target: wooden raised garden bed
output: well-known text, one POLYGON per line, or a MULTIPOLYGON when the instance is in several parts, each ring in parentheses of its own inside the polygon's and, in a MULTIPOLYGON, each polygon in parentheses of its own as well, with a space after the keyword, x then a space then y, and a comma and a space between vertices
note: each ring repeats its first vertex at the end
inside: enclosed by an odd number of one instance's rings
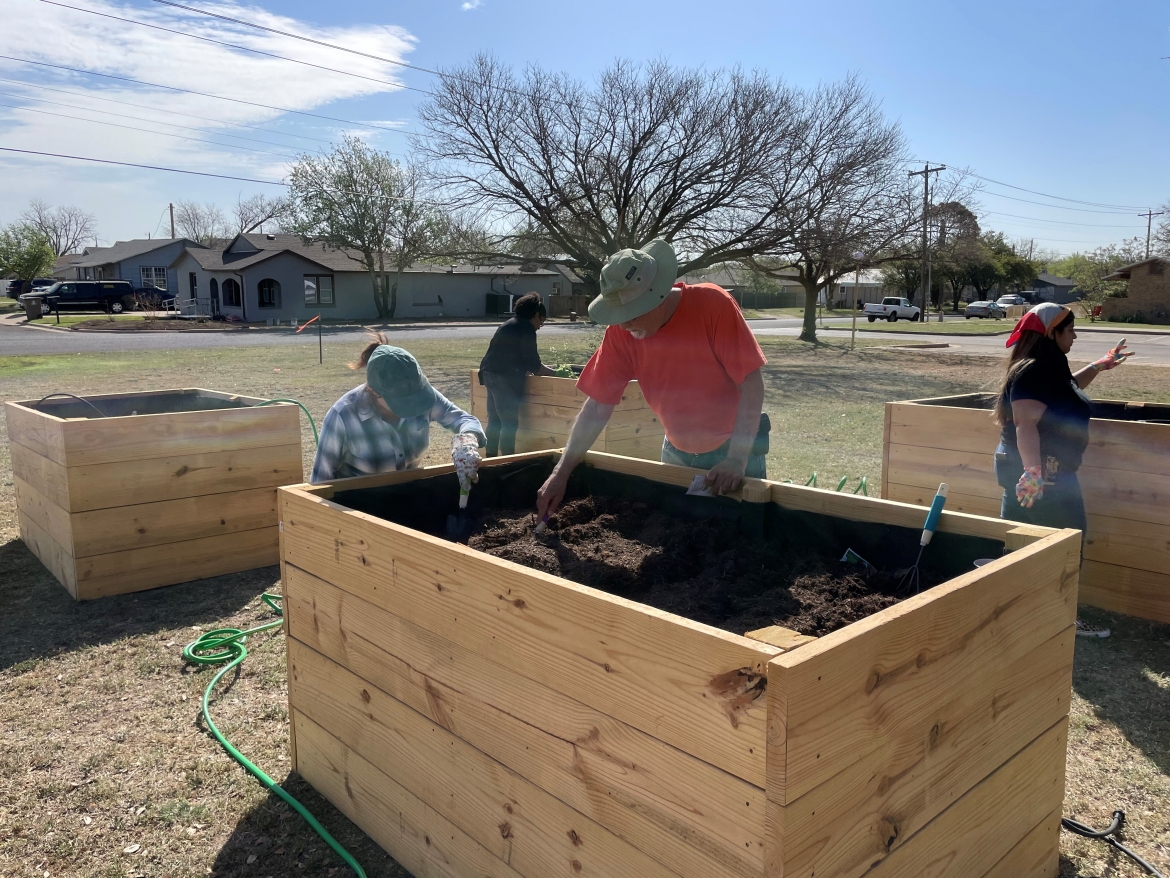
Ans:
POLYGON ((5 403, 21 538, 77 601, 130 592, 275 564, 279 559, 275 487, 303 480, 298 407, 287 404, 255 407, 262 400, 199 389, 182 389, 140 393, 63 397, 5 403))
MULTIPOLYGON (((516 443, 516 452, 526 452, 565 447, 573 423, 587 397, 576 389, 575 379, 551 377, 529 377, 526 382, 525 402, 521 405, 516 443)), ((664 430, 655 413, 649 408, 636 381, 629 384, 624 395, 594 446, 594 450, 631 457, 658 460, 662 449, 664 430)), ((487 388, 480 384, 478 370, 471 370, 472 412, 487 428, 487 388)))
MULTIPOLYGON (((929 552, 940 584, 817 639, 772 626, 743 637, 438 538, 459 491, 451 466, 279 490, 293 763, 296 770, 416 876, 715 878, 845 878, 897 876, 1032 878, 1056 876, 1077 593, 1078 534, 947 512, 929 552)), ((880 567, 916 550, 925 509, 795 486, 749 480, 742 501, 683 496, 696 471, 592 452, 571 481, 569 497, 630 498, 655 515, 727 529, 778 557, 820 555, 832 562, 849 546, 880 567)), ((499 509, 528 509, 557 455, 540 453, 488 460, 471 495, 473 517, 499 509)))
MULTIPOLYGON (((1089 443, 1079 474, 1088 516, 1080 591, 1081 603, 1170 624, 1170 406, 1118 401, 1094 400, 1089 443)), ((1003 493, 994 476, 993 455, 1000 433, 991 413, 995 395, 982 393, 895 403, 886 405, 882 492, 884 498, 913 503, 927 502, 940 481, 950 484, 948 508, 981 515, 998 516, 1003 493)))

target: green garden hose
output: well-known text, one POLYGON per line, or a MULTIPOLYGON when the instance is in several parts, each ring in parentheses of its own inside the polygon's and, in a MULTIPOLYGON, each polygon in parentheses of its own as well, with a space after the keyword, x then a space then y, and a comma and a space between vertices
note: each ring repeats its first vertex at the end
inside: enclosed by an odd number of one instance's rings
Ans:
POLYGON ((262 401, 255 406, 258 407, 279 403, 290 403, 299 406, 308 419, 313 432, 315 443, 319 445, 319 434, 313 418, 306 406, 297 400, 285 398, 276 398, 262 401))
MULTIPOLYGON (((212 720, 210 709, 210 698, 215 687, 226 674, 243 663, 248 654, 245 644, 246 636, 275 628, 283 624, 281 619, 245 630, 222 628, 207 632, 185 646, 182 653, 185 660, 195 665, 213 665, 226 663, 215 675, 206 688, 202 700, 202 714, 209 730, 226 752, 257 778, 268 791, 274 793, 296 811, 360 878, 366 878, 366 874, 358 862, 331 835, 306 808, 229 742, 212 720)), ((278 616, 282 616, 281 595, 264 593, 262 599, 278 616)))

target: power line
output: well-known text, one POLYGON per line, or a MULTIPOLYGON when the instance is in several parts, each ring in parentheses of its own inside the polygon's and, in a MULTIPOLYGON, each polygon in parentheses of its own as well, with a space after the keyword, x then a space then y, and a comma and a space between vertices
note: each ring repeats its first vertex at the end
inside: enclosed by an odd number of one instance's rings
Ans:
POLYGON ((1053 220, 993 211, 986 211, 986 215, 992 215, 1033 221, 1037 222, 1100 228, 1111 228, 1132 229, 1136 227, 1132 226, 1105 224, 1092 224, 1053 220))
MULTIPOLYGON (((279 143, 222 132, 212 132, 205 129, 192 126, 181 125, 171 122, 160 122, 153 119, 101 110, 24 95, 0 91, 0 95, 20 99, 34 101, 51 105, 75 109, 90 112, 100 112, 107 115, 155 124, 165 124, 175 128, 210 134, 217 136, 229 137, 282 148, 290 148, 288 144, 279 143)), ((82 120, 99 122, 100 120, 82 120)))
POLYGON ((410 133, 401 129, 361 122, 304 111, 291 109, 235 98, 139 80, 131 78, 49 63, 0 54, 0 59, 10 60, 22 63, 68 71, 85 75, 99 77, 181 93, 189 94, 271 110, 278 112, 293 114, 349 125, 371 128, 401 134, 410 133))
MULTIPOLYGON (((24 80, 14 80, 0 77, 0 81, 37 89, 72 95, 108 103, 113 103, 138 109, 143 109, 142 104, 108 98, 85 92, 81 92, 49 86, 24 80)), ((311 136, 261 127, 239 122, 230 122, 230 128, 243 128, 329 144, 333 141, 311 136)), ((153 112, 160 112, 172 115, 176 115, 217 124, 224 124, 223 120, 200 116, 175 110, 153 107, 148 108, 153 112)), ((142 118, 128 116, 125 118, 142 118)), ((236 137, 237 135, 223 135, 236 137)), ((30 98, 36 100, 44 99, 30 98)), ((275 144, 284 146, 286 144, 275 144)))
POLYGON ((237 144, 229 144, 181 135, 173 134, 116 123, 97 120, 40 110, 24 106, 0 103, 0 107, 4 107, 32 113, 98 124, 167 137, 223 147, 237 149, 296 160, 297 156, 277 153, 237 144))
POLYGON ((338 69, 231 43, 162 26, 70 5, 52 0, 40 0, 40 2, 93 15, 186 37, 234 49, 280 60, 359 79, 434 96, 431 92, 397 82, 377 78, 338 69))
POLYGON ((984 191, 983 194, 1029 204, 1067 211, 1084 212, 1099 214, 1114 215, 1129 215, 1129 211, 1117 210, 1105 210, 1071 207, 1029 200, 997 192, 984 191))
POLYGON ((5 147, 0 146, 0 151, 14 153, 66 159, 112 165, 177 173, 222 179, 288 187, 288 183, 271 181, 227 175, 143 164, 93 158, 5 147))
POLYGON ((1061 197, 1005 183, 982 176, 973 172, 968 172, 971 176, 984 181, 1009 188, 1052 199, 1088 206, 1121 210, 1129 210, 1142 209, 1142 206, 1116 205, 1061 197))

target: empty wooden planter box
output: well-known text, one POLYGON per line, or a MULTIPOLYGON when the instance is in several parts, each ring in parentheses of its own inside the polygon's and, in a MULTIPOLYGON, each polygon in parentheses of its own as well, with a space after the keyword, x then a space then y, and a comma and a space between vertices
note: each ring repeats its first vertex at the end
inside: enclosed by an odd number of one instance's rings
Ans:
POLYGON ((198 389, 186 389, 5 403, 5 410, 22 540, 78 601, 276 564, 279 557, 275 487, 303 480, 298 407, 287 404, 256 407, 263 400, 198 389))
MULTIPOLYGON (((1170 624, 1170 406, 1120 401, 1094 400, 1089 443, 1079 474, 1088 516, 1080 590, 1080 601, 1091 606, 1170 624)), ((884 498, 914 503, 928 502, 939 482, 949 483, 948 509, 998 517, 1003 492, 994 475, 993 457, 1000 433, 992 417, 995 394, 977 394, 890 403, 886 405, 882 494, 884 498)))
MULTIPOLYGON (((279 491, 293 764, 300 774, 416 876, 712 878, 886 878, 1030 878, 1057 875, 1078 572, 1078 532, 1016 527, 998 520, 945 512, 931 551, 956 574, 944 583, 817 640, 770 628, 741 637, 430 536, 454 508, 458 487, 449 466, 279 491)), ((864 553, 892 544, 916 548, 925 509, 801 487, 749 481, 743 491, 753 502, 683 497, 695 471, 592 452, 570 491, 625 495, 653 504, 705 503, 761 535, 836 554, 844 543, 864 553)), ((526 508, 556 458, 550 453, 489 460, 471 497, 498 508, 526 508)))
MULTIPOLYGON (((552 377, 529 377, 526 382, 525 400, 521 405, 515 450, 521 453, 565 447, 573 423, 587 397, 576 389, 576 379, 552 377)), ((658 460, 662 450, 664 430, 656 415, 648 406, 637 383, 630 383, 594 446, 594 450, 631 457, 658 460)), ((487 427, 487 390, 479 381, 479 370, 471 370, 472 413, 487 427)))

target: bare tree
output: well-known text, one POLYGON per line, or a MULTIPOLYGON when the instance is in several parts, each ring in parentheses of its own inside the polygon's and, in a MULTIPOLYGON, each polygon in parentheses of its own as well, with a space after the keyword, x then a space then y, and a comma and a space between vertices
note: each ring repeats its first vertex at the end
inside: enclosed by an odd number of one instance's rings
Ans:
POLYGON ((501 255, 522 246, 537 252, 560 254, 574 261, 584 275, 596 277, 609 254, 660 237, 672 242, 680 256, 680 274, 714 264, 782 250, 792 231, 781 221, 784 202, 817 184, 808 174, 805 136, 809 107, 798 91, 758 73, 675 69, 661 61, 640 66, 619 62, 607 69, 592 89, 566 76, 531 67, 520 77, 491 57, 479 56, 467 67, 447 72, 419 114, 425 133, 414 141, 419 154, 431 163, 455 206, 487 205, 497 226, 507 229, 494 250, 501 255))
POLYGON ((354 137, 347 137, 343 143, 318 156, 302 156, 293 168, 290 181, 289 212, 293 231, 346 253, 369 272, 375 302, 380 318, 393 318, 396 308, 398 287, 402 274, 414 262, 445 252, 452 227, 443 210, 427 197, 426 175, 418 165, 400 164, 386 153, 375 150, 354 137), (387 265, 396 274, 392 283, 387 265))
POLYGON ((22 219, 37 229, 49 243, 55 255, 59 256, 79 251, 85 241, 93 237, 95 220, 94 216, 74 206, 60 206, 52 208, 42 200, 34 199, 27 210, 22 214, 22 219))
POLYGON ((280 198, 271 198, 259 193, 246 198, 239 196, 233 211, 233 216, 236 233, 249 233, 261 229, 265 224, 269 224, 271 233, 281 229, 280 219, 287 213, 288 207, 287 200, 280 198))
POLYGON ((223 245, 230 234, 231 228, 222 210, 213 203, 199 204, 192 201, 183 201, 175 205, 174 219, 177 236, 196 241, 207 246, 223 245))

